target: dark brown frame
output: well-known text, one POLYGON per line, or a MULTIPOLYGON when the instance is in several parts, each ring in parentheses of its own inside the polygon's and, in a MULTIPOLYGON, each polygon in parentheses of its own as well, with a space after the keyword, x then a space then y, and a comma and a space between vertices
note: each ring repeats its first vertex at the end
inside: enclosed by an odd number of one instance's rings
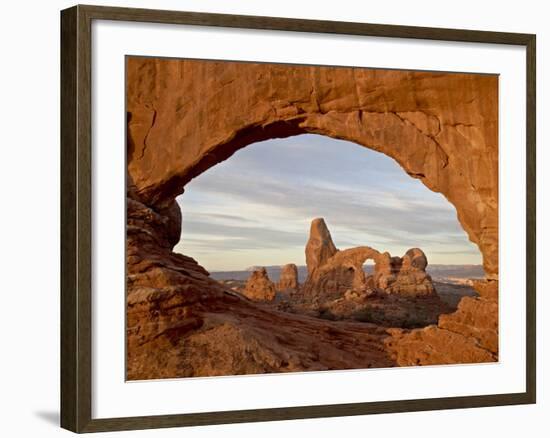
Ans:
POLYGON ((61 11, 61 426, 75 432, 89 432, 296 419, 508 405, 536 403, 536 206, 535 202, 536 184, 535 118, 536 106, 536 35, 527 34, 310 20, 282 18, 89 6, 80 5, 61 11), (306 32, 516 45, 526 46, 527 158, 527 250, 526 392, 492 395, 456 397, 249 410, 119 418, 92 419, 91 306, 91 103, 91 20, 112 20, 306 32))

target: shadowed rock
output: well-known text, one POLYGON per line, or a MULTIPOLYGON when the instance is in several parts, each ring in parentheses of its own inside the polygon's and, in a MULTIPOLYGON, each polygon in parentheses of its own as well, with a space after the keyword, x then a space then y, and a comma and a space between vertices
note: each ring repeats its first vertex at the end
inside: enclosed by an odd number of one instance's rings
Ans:
POLYGON ((296 264, 287 264, 282 267, 279 280, 276 285, 277 291, 294 293, 298 291, 299 286, 298 277, 298 270, 296 264))

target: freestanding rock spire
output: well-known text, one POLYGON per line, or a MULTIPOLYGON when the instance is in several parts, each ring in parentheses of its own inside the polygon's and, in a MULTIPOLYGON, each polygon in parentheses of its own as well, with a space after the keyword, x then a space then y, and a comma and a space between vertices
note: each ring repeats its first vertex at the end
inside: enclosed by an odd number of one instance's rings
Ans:
POLYGON ((297 292, 299 287, 298 274, 298 270, 296 264, 290 263, 292 264, 287 264, 282 267, 279 281, 276 285, 276 289, 280 291, 297 292))
POLYGON ((321 266, 338 251, 335 246, 332 240, 331 235, 323 218, 314 218, 311 224, 309 240, 308 240, 305 251, 308 274, 312 274, 313 270, 321 266))

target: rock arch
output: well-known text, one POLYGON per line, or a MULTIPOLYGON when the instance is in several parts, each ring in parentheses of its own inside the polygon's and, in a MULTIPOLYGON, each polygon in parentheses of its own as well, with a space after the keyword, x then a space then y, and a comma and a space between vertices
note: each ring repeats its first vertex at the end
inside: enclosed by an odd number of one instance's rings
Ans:
POLYGON ((181 214, 175 199, 189 181, 245 146, 265 139, 311 133, 347 140, 383 153, 395 159, 410 176, 420 179, 429 189, 443 194, 456 208, 458 220, 470 238, 480 248, 488 280, 498 279, 498 77, 490 75, 450 74, 337 67, 293 66, 254 63, 164 59, 130 57, 127 61, 127 349, 128 379, 140 379, 205 375, 357 368, 376 366, 493 361, 497 354, 497 281, 487 281, 477 287, 482 299, 463 299, 456 314, 446 316, 438 325, 412 333, 389 333, 383 348, 373 345, 373 334, 367 326, 351 334, 334 327, 327 329, 328 322, 304 320, 293 316, 260 311, 251 303, 242 301, 209 277, 207 272, 192 258, 171 252, 181 232, 181 214), (223 338, 243 347, 224 352, 224 346, 212 340, 223 338), (215 366, 204 360, 204 348, 217 350, 215 366), (311 348, 325 352, 312 363, 311 348), (254 361, 243 352, 253 351, 254 361), (208 327, 209 334, 201 332, 201 327, 208 327))
POLYGON ((308 270, 308 276, 303 288, 302 293, 311 300, 320 301, 326 301, 340 297, 348 290, 352 290, 365 292, 368 290, 413 297, 437 295, 431 279, 426 272, 428 262, 425 253, 419 248, 410 248, 403 257, 393 256, 388 252, 381 252, 368 246, 361 246, 340 250, 336 248, 332 240, 331 234, 323 218, 315 218, 311 223, 310 234, 305 251, 308 270), (374 260, 374 272, 370 275, 366 276, 363 266, 367 260, 374 260))
POLYGON ((128 173, 133 195, 144 203, 157 209, 169 205, 190 180, 248 144, 275 137, 286 137, 303 133, 314 133, 347 140, 383 153, 395 159, 408 174, 419 179, 431 190, 442 193, 456 208, 458 219, 470 238, 481 250, 487 277, 496 279, 498 272, 498 107, 497 77, 490 75, 456 74, 332 67, 296 66, 234 62, 130 58, 128 62, 128 173))

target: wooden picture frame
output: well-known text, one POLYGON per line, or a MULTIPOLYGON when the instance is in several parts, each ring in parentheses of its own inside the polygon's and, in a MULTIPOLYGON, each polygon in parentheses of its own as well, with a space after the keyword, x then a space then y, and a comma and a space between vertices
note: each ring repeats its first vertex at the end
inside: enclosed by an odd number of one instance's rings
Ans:
POLYGON ((535 75, 536 35, 525 34, 341 22, 265 17, 88 6, 79 5, 61 12, 61 426, 75 432, 90 432, 265 421, 448 409, 536 403, 536 306, 535 285, 536 271, 535 224, 536 218, 535 193, 535 143, 536 79, 535 75), (91 26, 92 20, 107 20, 188 25, 353 35, 499 44, 524 46, 526 50, 527 156, 527 218, 526 351, 526 391, 521 393, 327 405, 186 414, 97 419, 92 419, 92 329, 91 248, 92 244, 91 185, 92 168, 91 145, 91 73, 92 67, 91 26))

